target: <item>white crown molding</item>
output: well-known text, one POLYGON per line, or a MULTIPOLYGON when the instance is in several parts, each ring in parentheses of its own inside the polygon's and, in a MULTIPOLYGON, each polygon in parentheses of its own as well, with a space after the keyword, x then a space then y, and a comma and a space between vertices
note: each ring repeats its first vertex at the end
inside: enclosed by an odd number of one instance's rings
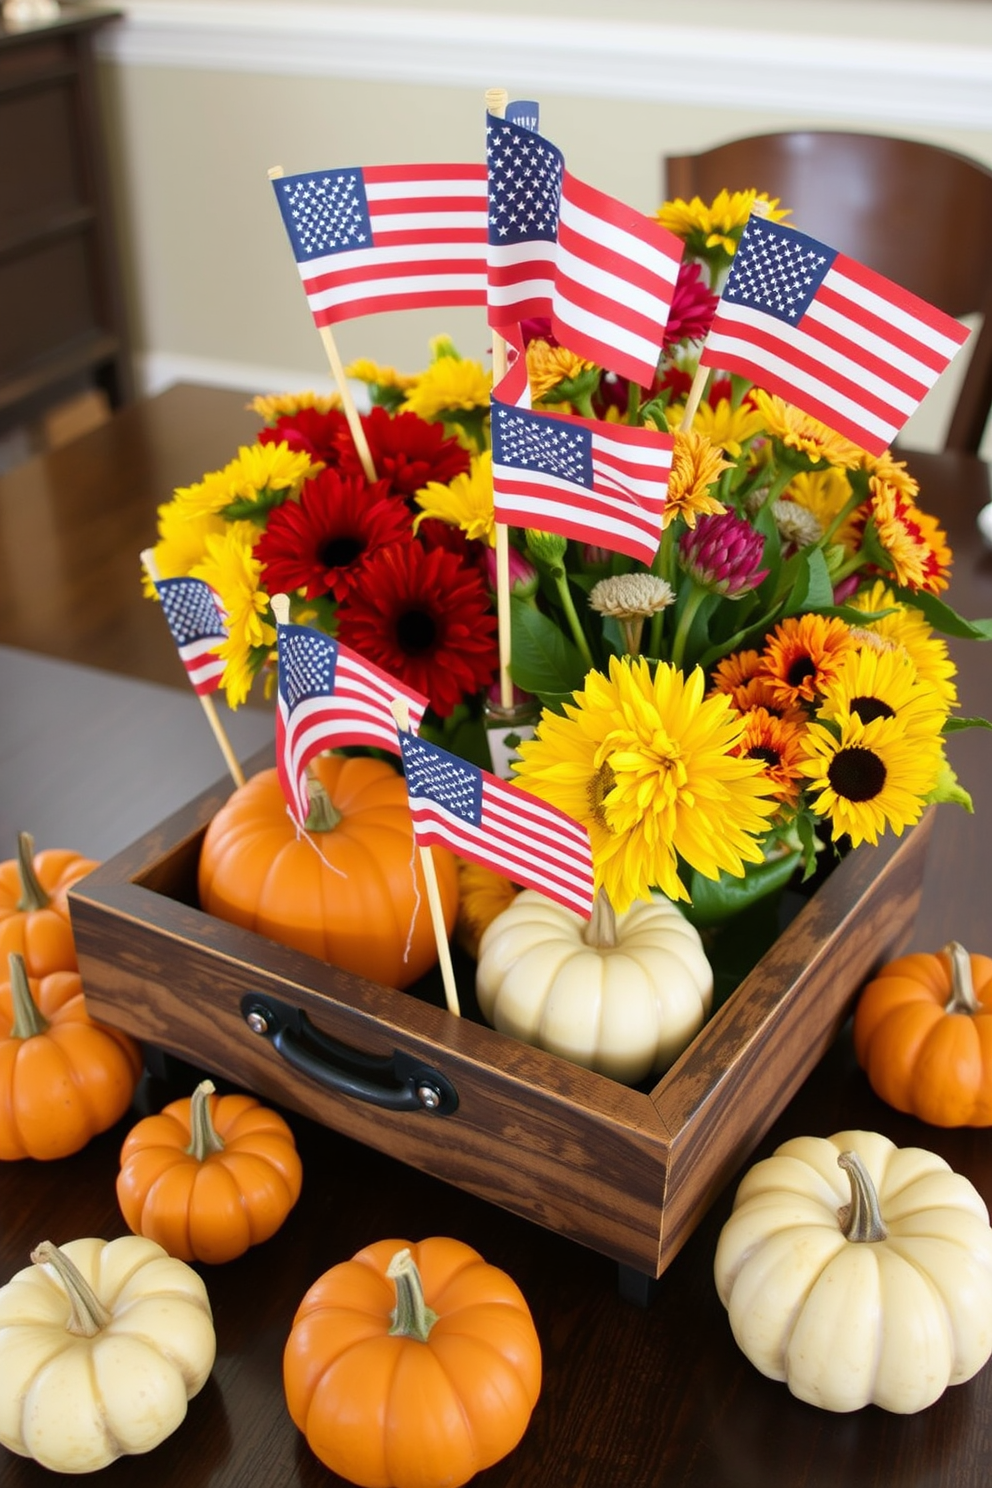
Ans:
POLYGON ((124 0, 124 22, 100 32, 100 54, 120 64, 486 88, 494 83, 528 95, 564 94, 713 107, 771 110, 844 120, 877 119, 891 124, 992 129, 992 48, 918 42, 601 21, 555 20, 491 13, 319 6, 311 4, 191 3, 187 0, 124 0))

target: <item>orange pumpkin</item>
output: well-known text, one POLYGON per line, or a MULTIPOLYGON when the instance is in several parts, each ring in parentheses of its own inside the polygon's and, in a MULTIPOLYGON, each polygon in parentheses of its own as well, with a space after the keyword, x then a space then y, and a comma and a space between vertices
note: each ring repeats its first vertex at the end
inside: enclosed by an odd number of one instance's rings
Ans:
MULTIPOLYGON (((438 958, 421 865, 414 847, 406 786, 402 777, 385 760, 329 754, 312 761, 314 808, 308 821, 326 811, 320 825, 298 834, 274 769, 259 773, 234 792, 210 823, 203 842, 199 866, 199 902, 207 912, 380 983, 402 989, 424 974, 438 958)), ((449 935, 457 912, 457 876, 454 856, 443 849, 433 848, 436 875, 449 935)))
POLYGON ((112 1126, 128 1109, 144 1065, 139 1047, 129 1036, 93 1021, 88 1014, 78 971, 58 971, 40 978, 28 978, 23 957, 13 952, 9 959, 10 980, 0 984, 0 1159, 56 1159, 78 1151, 94 1136, 112 1126))
POLYGON ((888 963, 864 989, 856 1009, 853 1027, 855 1054, 876 1094, 893 1107, 936 1126, 992 1126, 992 957, 969 953, 953 941, 939 953, 914 953, 888 963))
POLYGON ((236 1094, 217 1096, 211 1080, 198 1085, 192 1096, 172 1102, 159 1113, 140 1120, 124 1140, 116 1189, 122 1214, 131 1231, 157 1242, 176 1259, 219 1264, 241 1256, 249 1247, 267 1240, 279 1229, 301 1194, 302 1167, 291 1130, 283 1118, 248 1095, 236 1094))
POLYGON ((300 1303, 284 1353, 283 1374, 288 1410, 317 1457, 334 1472, 363 1488, 456 1488, 515 1448, 525 1432, 541 1389, 541 1348, 528 1306, 513 1280, 459 1240, 437 1236, 412 1245, 400 1240, 379 1241, 321 1275, 300 1303))
POLYGON ((23 956, 29 976, 42 977, 57 971, 78 969, 66 898, 67 890, 98 865, 94 861, 69 850, 51 849, 35 854, 33 841, 29 833, 19 833, 17 857, 0 863, 0 967, 6 967, 9 954, 13 952, 23 956))

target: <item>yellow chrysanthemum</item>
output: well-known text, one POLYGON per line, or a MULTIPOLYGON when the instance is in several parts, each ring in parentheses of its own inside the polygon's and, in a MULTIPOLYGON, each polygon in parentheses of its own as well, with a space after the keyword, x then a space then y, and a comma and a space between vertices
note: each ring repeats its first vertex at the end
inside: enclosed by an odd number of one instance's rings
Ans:
POLYGON ((227 465, 222 473, 230 482, 231 500, 255 501, 262 491, 288 491, 294 495, 313 468, 307 453, 291 450, 286 442, 240 446, 237 456, 227 465))
POLYGON ((780 397, 755 387, 750 394, 761 416, 764 427, 769 436, 789 448, 806 454, 813 461, 822 460, 844 469, 858 469, 864 452, 852 442, 829 428, 819 420, 788 403, 780 397))
POLYGON ((459 904, 455 932, 458 942, 471 957, 477 957, 479 939, 491 922, 511 904, 519 891, 516 885, 484 865, 459 858, 456 862, 459 892, 459 904))
POLYGON ((879 457, 862 450, 861 467, 901 493, 914 500, 919 493, 919 484, 909 472, 905 462, 896 460, 891 450, 887 448, 879 457))
POLYGON ((416 493, 415 501, 422 510, 415 523, 415 529, 424 518, 437 518, 462 530, 469 539, 484 541, 494 547, 496 539, 493 498, 492 457, 490 450, 472 458, 469 471, 457 476, 448 485, 432 482, 416 493))
POLYGON ((304 409, 313 409, 323 414, 341 405, 341 398, 337 392, 324 395, 309 391, 255 396, 247 406, 259 416, 267 424, 274 424, 279 417, 291 417, 304 409))
MULTIPOLYGON (((222 535, 228 526, 221 516, 206 512, 190 516, 176 501, 159 507, 159 539, 153 550, 158 573, 161 578, 183 577, 189 574, 194 566, 205 556, 208 537, 222 535)), ((145 575, 145 593, 151 595, 154 591, 154 586, 145 575)))
POLYGON ((690 528, 695 529, 697 516, 723 513, 727 507, 708 491, 724 470, 731 468, 732 462, 725 458, 722 450, 701 433, 690 430, 675 432, 672 467, 670 473, 665 506, 662 516, 662 528, 666 528, 675 518, 681 516, 690 528))
POLYGON ((176 516, 191 520, 221 513, 237 493, 230 465, 222 470, 209 472, 199 481, 189 486, 176 488, 173 500, 176 516))
POLYGON ((941 741, 908 734, 897 717, 878 717, 867 723, 852 713, 845 718, 839 732, 820 723, 811 723, 804 737, 803 773, 809 777, 813 811, 830 819, 834 841, 848 835, 854 847, 865 841, 875 844, 888 827, 898 836, 921 816, 928 795, 936 786, 944 761, 941 741))
POLYGON ((743 403, 735 409, 728 399, 719 399, 715 407, 705 401, 701 402, 693 418, 692 430, 703 435, 715 446, 721 448, 736 459, 741 455, 743 447, 764 430, 761 415, 748 403, 743 403))
POLYGON ((760 763, 733 755, 743 729, 724 696, 704 699, 704 676, 698 667, 687 677, 669 663, 658 663, 653 675, 645 658, 613 658, 608 677, 592 670, 564 716, 544 711, 534 740, 521 743, 518 771, 523 786, 586 825, 590 833, 597 886, 604 888, 618 913, 657 887, 673 900, 689 898, 678 872, 678 856, 705 876, 716 879, 722 870, 742 877, 745 863, 763 860, 758 840, 776 808, 760 763))
POLYGON ((361 358, 350 363, 346 369, 346 377, 383 389, 393 389, 404 391, 413 385, 417 379, 417 374, 402 373, 390 366, 382 366, 367 358, 361 358))
POLYGON ((753 190, 730 192, 723 189, 709 205, 696 196, 689 202, 677 198, 663 204, 656 213, 656 221, 691 245, 709 248, 720 247, 730 256, 734 253, 742 231, 756 202, 764 205, 764 217, 771 221, 780 221, 790 215, 790 209, 780 207, 779 200, 753 190))
POLYGON ((490 401, 491 378, 477 361, 442 356, 419 375, 408 389, 401 407, 403 411, 413 412, 427 420, 452 417, 460 412, 476 409, 488 409, 490 401))
POLYGON ((956 670, 945 641, 934 633, 932 627, 920 610, 897 602, 891 590, 880 579, 866 590, 861 591, 847 603, 868 613, 892 612, 876 620, 866 622, 866 628, 884 640, 898 647, 908 655, 920 677, 932 685, 948 710, 957 703, 957 690, 953 680, 956 670))
POLYGON ((526 359, 532 398, 536 401, 549 396, 562 381, 576 378, 593 367, 594 363, 578 356, 561 346, 552 346, 545 340, 538 338, 530 342, 526 350, 526 359))
POLYGON ((875 525, 878 540, 891 561, 891 575, 900 586, 937 595, 948 586, 952 555, 945 534, 933 516, 917 507, 914 502, 899 489, 873 476, 869 482, 870 494, 869 513, 875 525))
POLYGON ((237 707, 246 700, 252 681, 264 658, 265 651, 276 643, 276 630, 268 619, 269 597, 259 586, 261 563, 253 557, 252 540, 259 534, 250 522, 230 524, 222 535, 208 537, 205 556, 192 570, 193 576, 204 580, 216 591, 227 617, 228 637, 218 648, 218 654, 225 659, 225 669, 221 680, 230 706, 237 707))

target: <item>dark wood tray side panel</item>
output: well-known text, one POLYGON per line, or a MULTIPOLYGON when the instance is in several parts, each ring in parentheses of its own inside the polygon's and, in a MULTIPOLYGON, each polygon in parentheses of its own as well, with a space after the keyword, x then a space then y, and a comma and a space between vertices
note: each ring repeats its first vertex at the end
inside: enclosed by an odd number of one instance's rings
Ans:
POLYGON ((900 839, 892 837, 847 856, 652 1093, 664 1125, 673 1133, 662 1242, 662 1268, 666 1267, 700 1219, 833 1043, 867 978, 907 942, 919 904, 934 808, 930 808, 918 825, 900 839))
POLYGON ((73 897, 72 916, 84 986, 92 1015, 162 1049, 558 1232, 649 1275, 657 1275, 668 1144, 648 1097, 395 991, 377 987, 133 885, 100 885, 107 867, 90 876, 73 897), (247 991, 268 994, 305 1011, 321 1032, 367 1056, 389 1055, 397 1048, 440 1071, 458 1090, 458 1109, 444 1117, 424 1111, 393 1112, 329 1089, 289 1067, 267 1039, 251 1032, 240 1012, 241 999, 247 991), (336 983, 357 1000, 350 1006, 333 993, 336 983))

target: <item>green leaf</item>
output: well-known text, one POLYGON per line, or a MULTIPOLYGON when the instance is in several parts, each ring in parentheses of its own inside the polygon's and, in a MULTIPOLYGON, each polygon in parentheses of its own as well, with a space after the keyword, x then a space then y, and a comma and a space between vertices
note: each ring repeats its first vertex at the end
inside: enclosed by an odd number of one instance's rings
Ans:
POLYGON ((757 865, 748 865, 743 879, 723 873, 714 881, 693 870, 686 885, 691 897, 691 906, 683 906, 687 918, 699 929, 717 925, 749 908, 785 886, 802 860, 802 853, 797 850, 757 865))
POLYGON ((564 636, 557 624, 539 611, 513 598, 511 602, 511 659, 510 672, 515 683, 524 690, 540 696, 567 694, 582 686, 586 670, 582 657, 573 643, 564 636))
POLYGON ((945 635, 966 639, 985 640, 992 639, 992 619, 968 620, 960 616, 947 604, 930 594, 897 588, 894 592, 901 602, 920 611, 934 628, 945 635))
POLYGON ((971 728, 977 728, 992 729, 992 722, 981 717, 963 717, 955 715, 949 715, 945 721, 942 731, 944 735, 961 731, 971 728))

